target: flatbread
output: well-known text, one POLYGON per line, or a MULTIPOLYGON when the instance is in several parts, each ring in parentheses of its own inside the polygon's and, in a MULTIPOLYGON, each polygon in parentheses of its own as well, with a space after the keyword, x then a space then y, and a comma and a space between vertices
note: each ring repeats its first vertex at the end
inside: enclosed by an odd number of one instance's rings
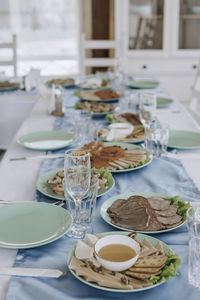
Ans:
POLYGON ((149 274, 145 273, 140 273, 129 271, 127 271, 124 273, 130 276, 133 277, 140 279, 147 279, 151 278, 152 275, 158 275, 162 273, 162 270, 159 271, 154 273, 149 274))
POLYGON ((157 248, 157 249, 159 253, 159 254, 163 254, 164 256, 165 253, 163 247, 162 242, 159 241, 159 242, 156 248, 157 248))
POLYGON ((151 268, 145 267, 147 268, 140 268, 136 267, 132 266, 134 267, 129 268, 129 271, 139 273, 148 273, 153 274, 160 271, 161 269, 161 267, 157 268, 151 268))
POLYGON ((134 265, 134 267, 159 267, 163 266, 163 263, 164 265, 168 258, 168 257, 164 255, 153 255, 149 256, 146 256, 138 259, 134 265))

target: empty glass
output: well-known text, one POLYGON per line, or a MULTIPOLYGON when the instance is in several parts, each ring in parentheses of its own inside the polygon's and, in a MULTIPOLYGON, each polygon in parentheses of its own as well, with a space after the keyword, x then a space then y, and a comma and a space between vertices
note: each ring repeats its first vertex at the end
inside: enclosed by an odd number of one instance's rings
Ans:
POLYGON ((81 223, 81 210, 82 206, 81 201, 87 194, 90 188, 91 168, 89 151, 85 150, 76 149, 72 149, 65 152, 64 165, 64 177, 65 181, 64 190, 65 195, 69 195, 73 199, 75 207, 75 211, 74 215, 73 224, 70 231, 68 235, 75 238, 82 238, 85 227, 81 223))
POLYGON ((153 155, 158 157, 162 155, 164 153, 166 153, 167 149, 169 134, 169 125, 167 124, 162 124, 158 122, 154 122, 150 124, 147 132, 146 133, 146 147, 150 152, 153 155))
POLYGON ((140 119, 143 124, 145 128, 149 128, 150 124, 156 119, 156 95, 150 94, 140 94, 139 97, 139 111, 140 119))
POLYGON ((91 112, 87 111, 77 111, 72 113, 72 120, 73 130, 78 139, 78 147, 80 147, 87 143, 89 143, 92 139, 93 141, 93 134, 91 126, 91 122, 92 116, 91 112))
POLYGON ((196 237, 193 237, 189 242, 189 253, 188 277, 189 283, 193 285, 195 287, 200 288, 200 238, 196 237))
MULTIPOLYGON (((93 177, 91 182, 90 185, 89 190, 86 196, 81 200, 80 209, 80 219, 79 219, 81 226, 82 229, 81 234, 81 238, 84 238, 85 233, 92 233, 93 231, 93 219, 96 206, 96 199, 98 192, 98 188, 99 182, 98 177, 93 177)), ((65 194, 66 204, 67 202, 67 207, 72 216, 75 221, 76 218, 76 205, 74 199, 68 194, 66 189, 64 187, 65 194)), ((74 237, 73 227, 67 234, 68 236, 73 237, 74 237)))
POLYGON ((189 236, 192 237, 196 236, 200 238, 200 206, 196 206, 198 207, 190 207, 187 211, 186 215, 187 217, 186 221, 188 230, 189 236))

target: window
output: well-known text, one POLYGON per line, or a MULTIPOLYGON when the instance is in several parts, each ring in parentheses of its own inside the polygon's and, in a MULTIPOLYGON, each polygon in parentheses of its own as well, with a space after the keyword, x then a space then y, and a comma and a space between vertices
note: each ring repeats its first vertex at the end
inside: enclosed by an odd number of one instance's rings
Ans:
MULTIPOLYGON (((17 33, 18 55, 18 71, 19 75, 23 75, 29 71, 31 67, 37 68, 41 69, 41 75, 58 74, 70 74, 78 72, 78 28, 79 24, 78 19, 78 0, 36 0, 32 1, 22 0, 0 0, 0 40, 7 41, 11 39, 12 33, 17 33)), ((4 50, 3 55, 7 60, 9 55, 8 50, 4 50)), ((3 68, 1 66, 0 72, 3 68)), ((9 73, 11 71, 5 70, 9 73)))

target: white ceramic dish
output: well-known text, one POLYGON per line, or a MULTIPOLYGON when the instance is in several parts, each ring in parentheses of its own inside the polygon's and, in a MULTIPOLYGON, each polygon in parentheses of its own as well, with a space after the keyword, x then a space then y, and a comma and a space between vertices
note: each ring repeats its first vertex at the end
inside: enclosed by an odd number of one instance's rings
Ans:
POLYGON ((130 268, 137 261, 140 251, 140 247, 138 243, 134 240, 131 238, 127 236, 117 235, 109 235, 99 239, 95 245, 95 254, 96 258, 103 267, 112 271, 123 271, 130 268), (104 247, 113 244, 118 244, 128 246, 133 249, 136 253, 136 256, 128 260, 120 262, 115 262, 103 259, 98 254, 100 250, 104 247))

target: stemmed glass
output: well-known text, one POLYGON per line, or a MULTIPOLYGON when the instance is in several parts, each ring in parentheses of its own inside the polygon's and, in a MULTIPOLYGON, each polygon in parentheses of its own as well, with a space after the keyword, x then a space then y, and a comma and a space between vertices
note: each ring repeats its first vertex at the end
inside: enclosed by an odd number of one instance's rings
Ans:
MULTIPOLYGON (((139 99, 139 113, 140 119, 144 126, 145 130, 145 134, 146 138, 147 138, 151 124, 156 120, 156 95, 150 94, 140 94, 139 99)), ((146 146, 147 139, 145 139, 145 144, 146 146)))
POLYGON ((64 167, 65 190, 74 201, 75 203, 75 214, 72 227, 70 231, 67 235, 74 238, 81 238, 85 230, 85 226, 81 222, 81 203, 82 199, 86 196, 89 190, 90 186, 91 171, 90 156, 89 151, 85 150, 77 149, 72 149, 65 152, 64 167))

